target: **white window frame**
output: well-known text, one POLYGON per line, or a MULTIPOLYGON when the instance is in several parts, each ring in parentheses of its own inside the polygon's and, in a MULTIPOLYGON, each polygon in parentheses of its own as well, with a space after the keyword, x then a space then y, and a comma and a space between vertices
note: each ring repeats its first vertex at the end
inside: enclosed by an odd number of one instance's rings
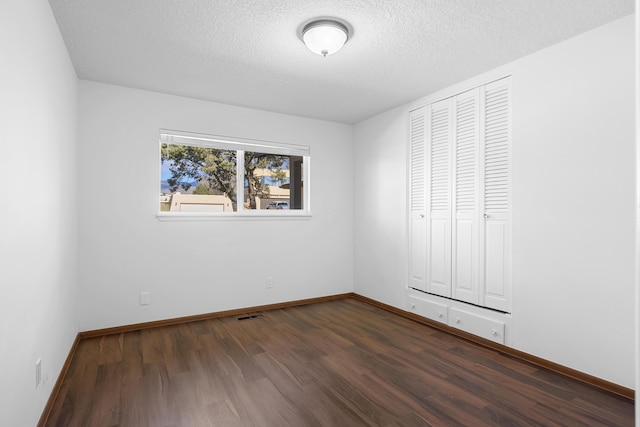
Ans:
MULTIPOLYGON (((158 156, 158 164, 161 164, 160 155, 162 144, 175 144, 229 150, 237 151, 236 185, 238 196, 236 212, 164 212, 158 211, 156 215, 159 221, 191 221, 233 219, 298 219, 311 217, 310 176, 311 165, 310 150, 308 146, 242 138, 203 134, 174 130, 160 129, 158 156), (303 209, 277 210, 249 210, 244 208, 243 196, 244 190, 244 164, 243 160, 245 151, 287 156, 298 156, 303 157, 302 179, 304 183, 303 190, 303 209)), ((157 195, 161 193, 161 180, 158 180, 158 190, 157 195)), ((159 211, 159 202, 157 206, 159 211)))

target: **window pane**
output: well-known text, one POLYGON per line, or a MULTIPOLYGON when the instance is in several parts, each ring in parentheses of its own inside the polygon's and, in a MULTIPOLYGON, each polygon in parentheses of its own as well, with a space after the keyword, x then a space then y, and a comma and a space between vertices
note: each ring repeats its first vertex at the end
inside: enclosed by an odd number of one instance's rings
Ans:
POLYGON ((236 211, 237 204, 236 193, 237 159, 236 150, 227 150, 197 146, 162 143, 161 148, 161 182, 160 211, 177 212, 231 212, 236 211))
POLYGON ((245 152, 244 208, 248 210, 258 210, 265 209, 276 210, 303 209, 303 186, 302 171, 303 157, 297 156, 276 155, 256 152, 245 152))

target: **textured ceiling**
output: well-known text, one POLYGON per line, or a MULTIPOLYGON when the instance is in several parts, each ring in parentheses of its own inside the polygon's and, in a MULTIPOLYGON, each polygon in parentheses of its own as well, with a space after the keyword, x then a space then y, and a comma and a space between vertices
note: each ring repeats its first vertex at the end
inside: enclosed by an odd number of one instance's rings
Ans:
POLYGON ((634 12, 634 0, 268 0, 49 0, 79 78, 290 114, 347 123, 354 123, 380 112, 415 99, 626 15, 634 12), (347 20, 355 31, 340 53, 324 58, 308 51, 297 36, 300 25, 317 16, 334 16, 347 20))

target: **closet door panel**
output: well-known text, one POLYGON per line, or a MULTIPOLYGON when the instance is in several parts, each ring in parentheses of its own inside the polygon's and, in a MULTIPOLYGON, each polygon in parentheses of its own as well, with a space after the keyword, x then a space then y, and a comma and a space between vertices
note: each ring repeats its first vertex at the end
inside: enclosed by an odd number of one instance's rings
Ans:
POLYGON ((474 221, 471 221, 458 219, 456 226, 456 235, 454 261, 455 259, 455 293, 454 297, 462 299, 464 294, 473 295, 477 291, 476 287, 477 273, 475 270, 475 252, 477 252, 474 243, 476 243, 474 237, 475 232, 474 221))
POLYGON ((428 141, 427 148, 428 160, 427 235, 427 291, 435 294, 451 297, 451 163, 452 113, 452 97, 430 105, 428 109, 428 141))
POLYGON ((429 266, 429 275, 430 279, 429 284, 429 292, 444 296, 450 296, 450 270, 451 266, 450 261, 450 221, 446 218, 439 219, 432 217, 429 244, 430 251, 429 266))
POLYGON ((480 90, 477 88, 458 95, 454 98, 453 155, 452 161, 453 171, 452 197, 454 212, 452 235, 452 284, 453 298, 475 304, 479 303, 478 272, 478 250, 479 156, 480 126, 480 90))
POLYGON ((482 200, 483 216, 482 247, 484 263, 482 272, 485 306, 503 311, 510 311, 510 286, 511 274, 510 270, 511 260, 511 180, 510 157, 511 133, 510 78, 505 78, 484 86, 484 117, 483 144, 481 156, 482 166, 483 196, 482 200))
POLYGON ((412 214, 410 228, 410 269, 409 286, 415 289, 426 291, 426 222, 423 214, 412 214))
POLYGON ((426 107, 412 111, 410 115, 410 176, 409 180, 410 188, 410 202, 409 247, 409 286, 413 288, 426 291, 426 264, 427 260, 426 249, 427 232, 426 225, 426 107))
POLYGON ((508 225, 506 220, 498 218, 487 218, 486 225, 485 250, 485 276, 486 280, 485 299, 485 305, 497 309, 506 311, 508 307, 506 305, 507 285, 508 281, 507 256, 506 252, 507 244, 507 231, 508 225))

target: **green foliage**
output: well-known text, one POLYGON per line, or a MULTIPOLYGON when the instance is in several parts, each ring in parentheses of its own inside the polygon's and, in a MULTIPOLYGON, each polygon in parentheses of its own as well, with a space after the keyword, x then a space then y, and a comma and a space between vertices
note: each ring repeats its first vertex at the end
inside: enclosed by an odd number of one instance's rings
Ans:
POLYGON ((236 200, 236 182, 237 160, 235 151, 171 144, 162 144, 161 151, 161 162, 170 161, 169 171, 173 175, 167 180, 172 192, 180 190, 189 191, 192 182, 206 183, 213 193, 226 194, 235 204, 236 200))
POLYGON ((272 171, 272 179, 275 181, 276 185, 280 186, 285 183, 287 176, 285 171, 281 169, 277 169, 272 171))
POLYGON ((285 173, 280 169, 288 157, 251 152, 245 152, 245 178, 248 185, 247 189, 249 200, 249 209, 256 209, 256 197, 265 197, 269 196, 269 190, 268 186, 262 183, 260 176, 255 175, 256 169, 266 169, 270 170, 272 174, 280 172, 285 173))
POLYGON ((197 185, 193 192, 193 194, 200 195, 211 195, 215 194, 213 189, 211 189, 207 183, 201 182, 197 184, 197 185))

